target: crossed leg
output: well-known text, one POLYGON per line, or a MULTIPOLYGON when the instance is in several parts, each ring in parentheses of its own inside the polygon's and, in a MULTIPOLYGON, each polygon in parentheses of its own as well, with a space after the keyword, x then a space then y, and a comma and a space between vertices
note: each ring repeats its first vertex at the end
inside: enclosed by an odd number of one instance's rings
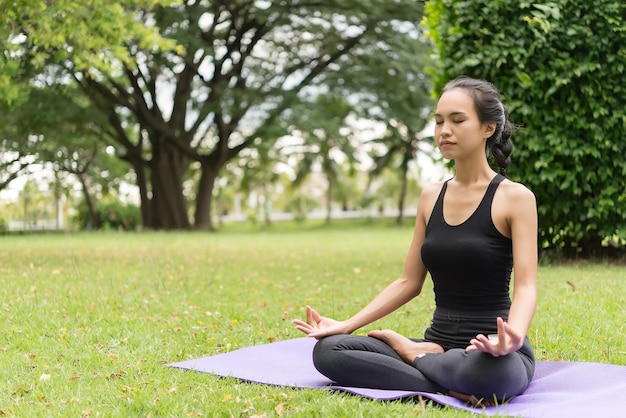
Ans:
POLYGON ((445 388, 425 377, 423 373, 407 362, 384 341, 370 337, 340 334, 322 338, 317 342, 313 351, 313 362, 318 371, 338 384, 344 386, 384 389, 418 391, 434 393, 446 393, 445 388))
MULTIPOLYGON (((379 331, 371 331, 367 334, 384 342, 388 345, 407 363, 412 365, 422 372, 428 378, 445 387, 449 387, 449 382, 460 381, 472 382, 477 372, 485 372, 489 365, 497 363, 511 367, 519 366, 516 360, 517 354, 513 354, 510 358, 498 360, 488 354, 479 352, 468 353, 463 350, 452 350, 441 356, 425 356, 429 354, 440 354, 444 353, 443 349, 437 344, 430 342, 416 342, 392 330, 383 330, 379 331), (433 367, 427 364, 436 362, 437 366, 433 367), (476 366, 474 372, 472 364, 476 366), (426 357, 429 359, 420 360, 426 357)), ((476 395, 448 389, 447 394, 477 407, 496 405, 496 399, 487 395, 476 395)), ((465 383, 464 387, 469 390, 473 383, 465 383)), ((497 382, 499 376, 495 373, 492 381, 497 382)), ((490 389, 476 389, 484 393, 490 389)), ((522 369, 521 376, 525 375, 522 369)), ((514 374, 520 376, 519 372, 514 374)), ((505 375, 506 371, 502 368, 505 375)), ((524 387, 525 383, 521 382, 524 387)))
POLYGON ((487 406, 504 401, 522 392, 528 385, 530 378, 522 355, 515 353, 497 358, 479 351, 467 351, 463 349, 453 349, 443 352, 442 347, 434 343, 413 341, 393 331, 371 331, 368 337, 349 335, 333 335, 319 340, 314 348, 313 357, 315 367, 323 374, 340 385, 346 386, 419 391, 435 393, 444 393, 476 406, 487 406))

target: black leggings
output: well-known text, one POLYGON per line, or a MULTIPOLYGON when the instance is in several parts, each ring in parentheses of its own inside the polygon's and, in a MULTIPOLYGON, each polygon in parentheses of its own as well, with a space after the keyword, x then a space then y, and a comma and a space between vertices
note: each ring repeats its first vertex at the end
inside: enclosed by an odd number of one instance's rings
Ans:
MULTIPOLYGON (((446 348, 445 344, 441 344, 446 351, 441 354, 427 354, 414 360, 413 365, 407 364, 392 348, 382 341, 371 337, 341 334, 320 339, 315 346, 313 353, 314 364, 318 371, 339 385, 345 386, 415 391, 447 394, 449 390, 482 398, 503 401, 520 394, 527 388, 534 372, 534 359, 530 342, 527 338, 522 349, 505 356, 496 357, 480 351, 467 351, 463 348, 446 348)), ((436 328, 439 321, 434 319, 432 324, 436 328)), ((432 327, 426 331, 426 336, 432 333, 432 327)))

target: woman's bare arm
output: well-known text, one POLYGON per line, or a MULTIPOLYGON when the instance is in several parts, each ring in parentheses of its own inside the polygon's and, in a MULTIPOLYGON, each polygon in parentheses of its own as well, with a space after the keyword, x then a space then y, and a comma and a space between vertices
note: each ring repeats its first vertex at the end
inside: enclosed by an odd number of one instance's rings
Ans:
POLYGON ((421 258, 421 247, 425 238, 426 223, 433 206, 440 186, 435 185, 423 190, 421 195, 416 217, 415 227, 411 244, 406 259, 403 271, 399 278, 386 287, 368 304, 352 317, 344 321, 337 321, 322 316, 313 309, 307 307, 307 321, 294 320, 297 329, 312 337, 319 338, 330 335, 342 333, 350 333, 385 316, 394 311, 421 293, 427 272, 421 258))

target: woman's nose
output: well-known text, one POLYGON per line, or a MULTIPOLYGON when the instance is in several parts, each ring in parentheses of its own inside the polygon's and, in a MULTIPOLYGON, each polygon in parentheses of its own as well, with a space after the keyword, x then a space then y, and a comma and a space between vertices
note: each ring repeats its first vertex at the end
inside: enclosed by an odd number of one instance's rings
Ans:
POLYGON ((440 135, 446 137, 451 135, 450 123, 445 121, 441 123, 440 128, 440 135))

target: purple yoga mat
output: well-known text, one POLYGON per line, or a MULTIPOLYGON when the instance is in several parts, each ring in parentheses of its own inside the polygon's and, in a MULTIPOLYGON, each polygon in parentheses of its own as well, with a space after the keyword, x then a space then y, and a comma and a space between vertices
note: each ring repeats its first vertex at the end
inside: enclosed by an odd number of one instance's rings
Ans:
POLYGON ((333 389, 372 399, 392 400, 420 395, 443 405, 490 416, 495 414, 528 417, 551 417, 585 418, 593 416, 622 418, 626 416, 626 366, 596 363, 550 362, 537 362, 534 378, 526 392, 503 405, 478 409, 468 406, 460 400, 448 396, 431 393, 358 388, 335 386, 315 369, 312 363, 312 350, 315 340, 310 338, 299 338, 274 343, 244 348, 227 353, 172 364, 168 366, 236 378, 249 382, 298 388, 333 389))

